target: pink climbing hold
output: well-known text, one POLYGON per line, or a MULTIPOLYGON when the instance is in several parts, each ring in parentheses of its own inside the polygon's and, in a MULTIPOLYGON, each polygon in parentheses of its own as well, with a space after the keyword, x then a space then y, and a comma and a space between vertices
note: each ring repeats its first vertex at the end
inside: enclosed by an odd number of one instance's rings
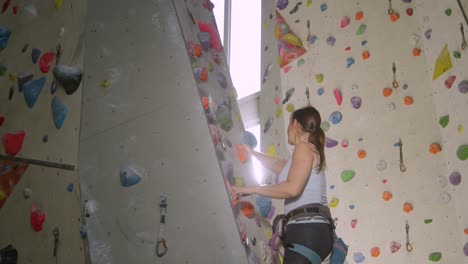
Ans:
POLYGON ((51 67, 52 63, 55 58, 55 53, 51 52, 46 52, 48 53, 43 54, 39 62, 41 72, 44 73, 48 73, 51 67))
POLYGON ((344 28, 350 24, 350 18, 346 16, 342 18, 340 26, 342 28, 344 28))
POLYGON ((448 89, 450 89, 455 81, 456 80, 456 76, 453 75, 449 77, 445 82, 445 87, 448 89))
POLYGON ((351 226, 354 230, 356 226, 358 221, 357 219, 353 219, 351 222, 351 226))
POLYGON ((220 39, 219 34, 216 28, 213 24, 209 23, 206 23, 198 22, 199 30, 202 32, 206 32, 210 34, 210 47, 214 49, 215 51, 219 52, 223 49, 222 44, 220 39))
POLYGON ((8 133, 3 136, 2 141, 4 148, 6 154, 12 156, 16 156, 20 151, 23 145, 24 140, 25 136, 25 132, 24 131, 20 131, 14 134, 8 133))
POLYGON ((291 66, 288 66, 283 69, 284 73, 288 73, 292 68, 291 66))
POLYGON ((31 208, 31 212, 30 217, 31 225, 34 231, 39 232, 43 229, 43 225, 45 221, 46 216, 45 215, 36 205, 33 205, 31 208))
POLYGON ((342 97, 341 92, 338 88, 335 88, 334 91, 334 95, 338 105, 341 105, 342 101, 342 97))

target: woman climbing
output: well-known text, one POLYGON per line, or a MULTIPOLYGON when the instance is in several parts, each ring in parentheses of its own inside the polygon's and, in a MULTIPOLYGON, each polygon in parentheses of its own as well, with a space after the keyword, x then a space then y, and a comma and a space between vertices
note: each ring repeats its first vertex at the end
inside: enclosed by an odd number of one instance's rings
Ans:
POLYGON ((279 174, 279 183, 268 186, 238 187, 232 187, 233 197, 256 194, 278 199, 285 199, 284 206, 285 215, 283 222, 285 229, 283 240, 283 244, 285 248, 284 264, 319 263, 329 255, 332 249, 334 240, 334 226, 327 203, 326 188, 326 180, 324 172, 326 161, 324 153, 325 135, 321 127, 321 118, 319 113, 313 106, 310 106, 293 111, 287 131, 288 144, 295 146, 291 157, 287 162, 255 151, 248 146, 244 146, 250 154, 258 159, 263 166, 279 174))

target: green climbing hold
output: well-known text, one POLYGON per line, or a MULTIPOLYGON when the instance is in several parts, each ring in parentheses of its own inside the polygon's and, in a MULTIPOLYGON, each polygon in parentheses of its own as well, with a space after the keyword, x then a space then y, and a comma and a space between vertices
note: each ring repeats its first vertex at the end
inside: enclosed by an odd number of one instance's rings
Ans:
POLYGON ((463 161, 468 159, 468 145, 462 145, 460 146, 459 146, 456 153, 458 158, 463 161))
POLYGON ((305 63, 304 58, 303 60, 302 58, 298 60, 297 65, 300 66, 301 66, 305 63))
POLYGON ((361 24, 358 29, 356 33, 356 35, 360 35, 364 34, 367 28, 367 25, 365 24, 361 24))
POLYGON ((425 224, 429 224, 432 223, 433 220, 431 219, 425 219, 424 222, 425 224))
POLYGON ((447 8, 445 11, 445 13, 447 16, 451 16, 452 12, 451 8, 447 8))
POLYGON ((4 76, 7 70, 7 68, 5 66, 1 65, 0 66, 0 76, 4 76))
POLYGON ((341 178, 343 182, 347 182, 354 178, 355 174, 356 173, 352 170, 346 170, 341 173, 341 178))
POLYGON ((446 115, 442 117, 439 119, 439 123, 444 129, 449 123, 449 115, 446 115))
POLYGON ((454 50, 453 55, 456 59, 460 59, 461 57, 461 53, 459 51, 455 51, 454 50))
POLYGON ((429 260, 435 262, 436 262, 440 261, 442 257, 442 253, 438 252, 434 252, 429 255, 429 260))
POLYGON ((325 121, 321 123, 321 127, 324 132, 327 132, 329 130, 330 126, 330 124, 326 121, 325 121))

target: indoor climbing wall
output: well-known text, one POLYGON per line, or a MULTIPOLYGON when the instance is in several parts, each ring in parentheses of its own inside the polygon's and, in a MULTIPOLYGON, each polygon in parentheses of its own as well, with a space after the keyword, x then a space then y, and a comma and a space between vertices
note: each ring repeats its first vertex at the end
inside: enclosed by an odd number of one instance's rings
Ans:
POLYGON ((462 49, 461 22, 466 32, 467 25, 456 0, 443 2, 407 0, 379 1, 295 1, 263 1, 262 26, 262 60, 263 82, 261 99, 262 151, 281 157, 288 157, 292 148, 284 148, 286 128, 292 111, 309 104, 317 108, 322 116, 322 127, 326 133, 327 180, 329 205, 337 222, 337 233, 350 245, 347 262, 354 263, 463 263, 467 257, 467 218, 464 203, 466 199, 466 184, 462 176, 467 173, 467 138, 463 128, 466 124, 466 79, 466 49, 462 49))
POLYGON ((86 6, 84 1, 64 1, 60 0, 33 2, 3 0, 0 4, 0 86, 0 134, 2 146, 0 153, 0 258, 2 263, 29 263, 84 263, 84 251, 83 242, 79 232, 81 224, 80 196, 77 177, 78 143, 80 124, 83 39, 86 6))
MULTIPOLYGON (((240 164, 235 147, 241 143, 241 122, 238 118, 238 111, 223 52, 215 38, 218 34, 212 18, 207 16, 210 6, 202 1, 145 0, 139 2, 107 0, 89 2, 88 11, 85 63, 86 73, 84 90, 79 162, 81 189, 90 259, 92 264, 150 263, 249 263, 231 207, 231 202, 224 180, 242 181, 243 171, 236 171, 240 164), (195 58, 188 55, 187 48, 190 40, 200 68, 195 70, 199 79, 195 80, 193 65, 195 58), (193 26, 189 11, 206 31, 198 37, 198 26, 193 26), (202 88, 210 99, 209 103, 201 96, 202 88), (224 129, 239 132, 228 137, 224 129), (113 12, 103 13, 111 5, 113 12), (218 163, 218 158, 224 155, 225 159, 218 163), (218 109, 214 115, 208 113, 218 109), (213 40, 207 43, 205 38, 213 40)), ((254 220, 241 219, 251 226, 256 224, 254 220)), ((255 244, 259 247, 263 233, 255 244)))

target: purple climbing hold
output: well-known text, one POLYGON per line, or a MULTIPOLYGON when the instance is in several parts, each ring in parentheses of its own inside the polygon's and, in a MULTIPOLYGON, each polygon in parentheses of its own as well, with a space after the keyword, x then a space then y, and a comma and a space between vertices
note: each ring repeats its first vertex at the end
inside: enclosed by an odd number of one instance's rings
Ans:
POLYGON ((336 39, 334 36, 329 36, 328 38, 327 36, 326 42, 328 45, 333 46, 335 45, 336 39))
POLYGON ((321 11, 323 12, 327 10, 328 8, 327 4, 326 3, 322 3, 320 7, 321 11))
POLYGON ((320 97, 324 92, 324 88, 320 88, 317 90, 317 93, 320 97))
POLYGON ((429 39, 427 40, 431 39, 432 31, 432 29, 427 29, 429 30, 426 30, 424 34, 426 38, 427 39, 429 39))
POLYGON ((459 91, 463 94, 464 94, 468 93, 468 80, 464 80, 460 82, 458 86, 459 91))
POLYGON ((331 139, 327 137, 326 140, 326 144, 325 144, 327 148, 332 148, 338 145, 338 141, 331 139))
POLYGON ((467 256, 468 256, 468 242, 464 245, 463 252, 464 250, 464 255, 467 256))
POLYGON ((295 92, 295 88, 291 88, 286 92, 285 97, 282 102, 282 104, 286 104, 290 99, 294 93, 295 92))
POLYGON ((276 6, 279 10, 283 10, 284 9, 288 6, 289 2, 288 0, 277 0, 276 6))
POLYGON ((458 172, 454 172, 449 176, 449 180, 452 185, 456 186, 460 184, 461 182, 461 174, 458 172))
POLYGON ((361 42, 361 45, 364 46, 367 44, 367 41, 365 40, 361 42))
POLYGON ((41 51, 37 48, 33 48, 31 54, 33 64, 36 64, 39 59, 40 55, 41 55, 41 51))
POLYGON ((411 0, 402 0, 403 3, 410 3, 413 1, 411 0))
POLYGON ((199 32, 197 35, 197 36, 202 47, 204 51, 208 51, 210 49, 210 45, 211 37, 210 33, 206 32, 199 32))
POLYGON ((353 258, 356 263, 361 263, 365 260, 365 256, 360 252, 357 252, 353 254, 353 258))
POLYGON ((272 124, 273 120, 273 118, 271 117, 265 122, 263 132, 266 133, 268 132, 272 124))
POLYGON ((218 81, 222 88, 226 88, 227 86, 227 81, 225 75, 221 72, 217 72, 216 74, 218 81))
POLYGON ((361 98, 357 96, 353 96, 351 99, 351 103, 353 108, 355 109, 359 109, 360 108, 362 103, 362 99, 361 98))
POLYGON ((29 82, 32 81, 34 75, 33 74, 27 75, 24 73, 19 73, 18 78, 18 89, 20 93, 24 90, 23 89, 24 84, 29 82))

